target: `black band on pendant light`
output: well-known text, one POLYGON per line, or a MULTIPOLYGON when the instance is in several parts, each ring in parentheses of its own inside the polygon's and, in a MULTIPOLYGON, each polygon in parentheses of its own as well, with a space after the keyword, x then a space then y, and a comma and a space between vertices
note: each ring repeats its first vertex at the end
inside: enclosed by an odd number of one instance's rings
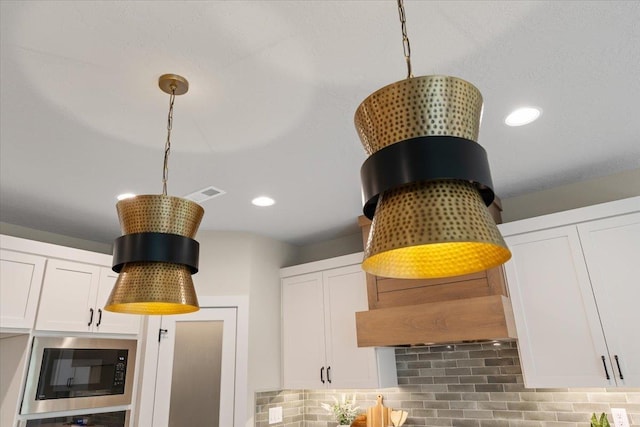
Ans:
POLYGON ((112 270, 119 273, 126 263, 143 262, 160 262, 178 264, 188 266, 192 274, 198 273, 199 243, 195 240, 181 235, 164 233, 149 232, 124 235, 116 239, 114 244, 113 261, 113 265, 112 270))
POLYGON ((474 183, 488 207, 493 201, 495 196, 492 187, 492 181, 486 152, 482 146, 472 140, 451 136, 428 136, 414 138, 398 142, 381 149, 368 157, 361 167, 362 192, 364 204, 363 211, 365 216, 372 220, 374 215, 379 195, 385 191, 410 183, 447 179, 468 181, 474 183))

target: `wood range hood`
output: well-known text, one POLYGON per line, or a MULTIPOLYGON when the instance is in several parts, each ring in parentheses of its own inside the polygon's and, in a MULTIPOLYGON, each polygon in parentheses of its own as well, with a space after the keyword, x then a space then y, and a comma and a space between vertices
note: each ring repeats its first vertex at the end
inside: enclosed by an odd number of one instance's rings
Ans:
MULTIPOLYGON (((506 340, 516 338, 514 320, 502 266, 470 275, 438 279, 394 279, 378 277, 367 274, 367 286, 369 310, 356 313, 357 342, 359 347, 382 346, 403 346, 445 344, 473 341, 506 340)), ((370 221, 362 215, 359 220, 365 243, 369 233, 370 221)), ((499 198, 490 208, 496 223, 500 222, 499 198)))

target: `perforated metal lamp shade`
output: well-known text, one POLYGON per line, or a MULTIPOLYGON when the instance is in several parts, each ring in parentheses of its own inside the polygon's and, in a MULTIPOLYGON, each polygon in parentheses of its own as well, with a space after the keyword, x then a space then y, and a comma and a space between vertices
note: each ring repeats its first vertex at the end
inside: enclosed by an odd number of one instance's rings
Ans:
POLYGON ((109 311, 136 314, 179 314, 197 311, 199 307, 191 275, 197 271, 198 245, 194 238, 204 213, 203 208, 192 201, 176 197, 161 195, 143 195, 117 202, 117 210, 123 235, 116 243, 114 254, 114 270, 119 271, 119 275, 105 307, 109 311))
POLYGON ((369 157, 362 167, 364 211, 372 223, 362 266, 365 271, 378 276, 400 278, 432 278, 462 275, 488 269, 506 262, 512 256, 486 207, 493 199, 492 185, 485 152, 477 143, 482 107, 482 97, 477 88, 462 79, 446 76, 423 76, 403 80, 384 87, 366 98, 356 111, 355 124, 362 143, 369 157))

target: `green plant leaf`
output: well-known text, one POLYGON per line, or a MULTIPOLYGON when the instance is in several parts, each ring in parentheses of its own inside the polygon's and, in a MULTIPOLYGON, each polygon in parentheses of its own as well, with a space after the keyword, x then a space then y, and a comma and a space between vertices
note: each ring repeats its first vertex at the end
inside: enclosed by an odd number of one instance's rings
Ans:
POLYGON ((595 413, 593 413, 591 419, 591 427, 601 427, 601 426, 597 418, 595 413))

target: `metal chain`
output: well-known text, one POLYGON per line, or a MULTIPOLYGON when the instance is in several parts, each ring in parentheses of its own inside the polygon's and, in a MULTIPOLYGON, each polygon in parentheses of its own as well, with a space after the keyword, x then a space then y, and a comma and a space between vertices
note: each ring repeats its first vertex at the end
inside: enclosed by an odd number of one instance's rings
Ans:
POLYGON ((168 159, 170 152, 171 144, 170 137, 171 139, 171 134, 173 118, 173 109, 175 98, 175 91, 177 87, 174 83, 170 85, 171 91, 167 124, 167 136, 165 144, 164 156, 163 175, 162 181, 163 183, 163 195, 166 196, 167 195, 168 169, 168 159))
POLYGON ((403 0, 397 0, 398 9, 402 32, 403 40, 403 49, 406 62, 407 66, 407 78, 412 78, 413 76, 411 62, 411 51, 409 39, 407 33, 406 23, 406 19, 403 0))

